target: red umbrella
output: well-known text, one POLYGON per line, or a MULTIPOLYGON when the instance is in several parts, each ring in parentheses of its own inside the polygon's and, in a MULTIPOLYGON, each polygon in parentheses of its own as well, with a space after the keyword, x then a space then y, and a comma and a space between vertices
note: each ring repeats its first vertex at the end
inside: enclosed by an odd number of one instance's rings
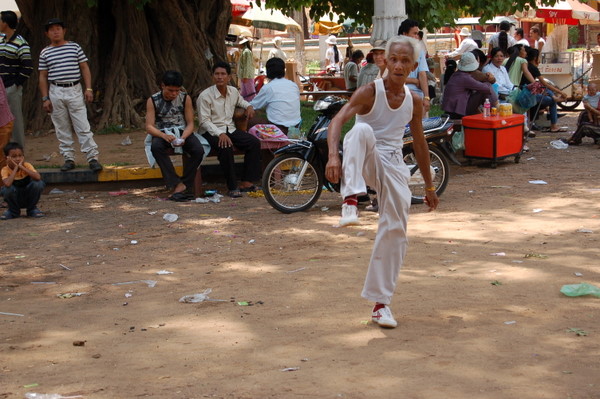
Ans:
POLYGON ((251 4, 246 0, 231 0, 232 10, 232 16, 235 17, 241 17, 247 10, 251 8, 251 4))
POLYGON ((536 11, 536 17, 544 19, 546 23, 550 23, 571 25, 584 24, 598 24, 600 19, 600 13, 591 7, 576 0, 560 0, 553 6, 540 6, 536 11))

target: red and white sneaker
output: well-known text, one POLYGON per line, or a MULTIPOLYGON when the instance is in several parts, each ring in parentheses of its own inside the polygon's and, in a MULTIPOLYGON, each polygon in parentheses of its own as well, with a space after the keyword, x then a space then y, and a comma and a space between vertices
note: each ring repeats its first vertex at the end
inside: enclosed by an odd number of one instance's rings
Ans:
POLYGON ((393 316, 390 308, 386 305, 378 309, 372 312, 372 321, 382 327, 387 328, 393 328, 397 327, 397 323, 393 316))
POLYGON ((359 221, 358 216, 358 210, 357 206, 353 205, 345 204, 345 202, 342 206, 342 215, 339 222, 340 227, 351 225, 357 225, 359 221))

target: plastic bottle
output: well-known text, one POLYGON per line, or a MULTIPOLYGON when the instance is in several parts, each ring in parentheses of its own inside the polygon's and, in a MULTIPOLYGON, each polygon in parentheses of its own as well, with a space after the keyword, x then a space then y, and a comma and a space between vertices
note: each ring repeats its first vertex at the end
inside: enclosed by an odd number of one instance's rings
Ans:
POLYGON ((491 104, 488 98, 486 98, 483 107, 483 117, 490 117, 491 113, 491 104))

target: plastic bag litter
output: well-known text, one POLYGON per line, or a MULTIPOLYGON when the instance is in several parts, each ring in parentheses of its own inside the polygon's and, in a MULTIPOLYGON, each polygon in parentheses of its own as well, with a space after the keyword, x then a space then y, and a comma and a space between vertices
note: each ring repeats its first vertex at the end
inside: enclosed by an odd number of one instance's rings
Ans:
POLYGON ((83 396, 82 395, 70 396, 63 396, 59 394, 46 394, 27 392, 29 393, 25 393, 25 397, 28 399, 62 399, 79 398, 83 398, 83 396))
POLYGON ((165 213, 163 217, 164 220, 170 223, 172 223, 178 220, 178 215, 176 214, 165 213))
POLYGON ((197 303, 209 300, 208 294, 212 293, 212 288, 207 288, 204 292, 196 294, 188 295, 184 296, 179 299, 179 302, 184 303, 197 303))
POLYGON ((127 146, 132 144, 132 141, 128 135, 123 141, 122 139, 121 145, 123 146, 127 146))
POLYGON ((53 188, 49 193, 50 194, 63 194, 64 192, 64 191, 57 188, 53 188))
POLYGON ((586 283, 581 283, 579 284, 563 285, 560 290, 560 292, 567 296, 572 297, 582 296, 589 295, 593 295, 600 298, 600 288, 590 284, 586 283))
POLYGON ((566 149, 570 146, 568 144, 560 140, 554 140, 550 142, 551 146, 556 149, 566 149))

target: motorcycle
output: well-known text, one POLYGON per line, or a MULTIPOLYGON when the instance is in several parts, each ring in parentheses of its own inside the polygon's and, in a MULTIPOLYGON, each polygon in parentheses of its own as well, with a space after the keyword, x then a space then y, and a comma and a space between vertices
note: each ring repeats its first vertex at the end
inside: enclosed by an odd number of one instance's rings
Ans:
MULTIPOLYGON (((313 206, 319 198, 324 188, 333 192, 339 192, 340 186, 326 180, 324 173, 328 158, 327 129, 333 118, 348 101, 337 96, 328 96, 317 101, 313 108, 319 114, 304 139, 288 139, 290 144, 277 150, 274 158, 268 165, 263 174, 262 184, 265 197, 271 206, 282 213, 291 213, 306 210, 313 206)), ((452 153, 450 138, 453 132, 453 123, 446 116, 425 119, 423 125, 425 137, 429 147, 431 175, 438 197, 444 192, 449 180, 449 159, 460 165, 452 153)), ((412 145, 413 139, 409 128, 406 127, 403 150, 404 161, 410 170, 411 176, 409 183, 412 195, 411 203, 416 204, 424 202, 425 183, 418 167, 412 145)))

